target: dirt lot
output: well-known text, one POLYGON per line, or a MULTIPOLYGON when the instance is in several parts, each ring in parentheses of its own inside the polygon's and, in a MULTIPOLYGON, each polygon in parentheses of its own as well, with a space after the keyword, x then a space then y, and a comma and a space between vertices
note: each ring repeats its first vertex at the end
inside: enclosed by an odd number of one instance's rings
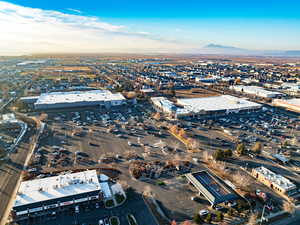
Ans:
POLYGON ((176 97, 181 98, 195 98, 215 96, 218 96, 219 94, 215 92, 206 89, 198 88, 194 88, 190 90, 176 90, 176 97))

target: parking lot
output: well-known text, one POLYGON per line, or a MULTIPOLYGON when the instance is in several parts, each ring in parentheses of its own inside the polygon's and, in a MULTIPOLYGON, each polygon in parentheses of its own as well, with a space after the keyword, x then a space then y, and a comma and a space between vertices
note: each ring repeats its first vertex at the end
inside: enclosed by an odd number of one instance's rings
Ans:
POLYGON ((48 113, 48 122, 47 127, 48 135, 41 139, 39 147, 32 160, 31 167, 42 169, 43 173, 63 168, 69 168, 81 166, 86 167, 98 165, 110 165, 113 163, 127 163, 127 159, 131 157, 135 159, 139 158, 148 161, 152 161, 162 157, 166 159, 172 157, 165 154, 158 146, 163 144, 171 148, 175 146, 178 154, 185 149, 185 146, 179 142, 165 130, 159 130, 155 125, 154 121, 147 116, 147 114, 138 110, 126 108, 117 112, 100 112, 96 110, 82 110, 59 113, 48 113), (145 151, 150 152, 152 154, 145 154, 145 151))
MULTIPOLYGON (((263 153, 269 150, 273 153, 281 149, 282 138, 289 138, 288 134, 298 135, 297 125, 298 121, 295 117, 278 112, 274 112, 270 109, 264 111, 234 115, 229 115, 225 117, 196 118, 177 121, 175 123, 186 131, 187 135, 199 141, 200 152, 187 153, 186 148, 182 143, 169 133, 167 126, 175 122, 163 120, 158 122, 150 117, 154 111, 147 105, 138 107, 125 107, 109 111, 102 109, 75 109, 59 112, 47 112, 47 125, 48 135, 41 139, 39 149, 35 154, 36 162, 32 163, 31 168, 38 168, 43 174, 59 170, 71 170, 75 168, 81 168, 102 167, 115 168, 122 172, 118 178, 136 189, 142 194, 146 186, 150 186, 153 192, 159 201, 167 216, 178 220, 191 219, 198 209, 209 209, 209 202, 201 197, 198 202, 190 199, 198 194, 185 181, 180 178, 181 171, 167 170, 157 177, 151 175, 153 170, 157 171, 166 166, 168 161, 185 160, 190 162, 189 168, 193 171, 207 169, 205 165, 192 159, 202 159, 204 150, 212 153, 218 149, 235 149, 238 142, 244 142, 247 148, 251 149, 254 143, 259 141, 264 145, 261 157, 253 158, 249 155, 236 157, 234 161, 228 161, 227 168, 237 170, 242 166, 254 167, 260 165, 265 165, 280 173, 296 182, 300 181, 299 176, 290 172, 285 167, 280 167, 267 157, 263 153), (149 170, 149 177, 142 181, 132 180, 130 165, 137 160, 149 170), (277 134, 278 129, 283 129, 287 132, 285 137, 277 134), (274 144, 273 139, 278 139, 278 143, 274 144)), ((86 216, 83 212, 80 223, 96 221, 100 217, 86 216)), ((271 192, 265 186, 257 184, 254 179, 253 192, 257 187, 266 192, 271 192)), ((275 194, 272 198, 280 205, 281 198, 275 194)), ((104 210, 103 215, 108 217, 113 215, 104 210)))
POLYGON ((98 225, 100 220, 104 221, 108 219, 113 216, 117 216, 119 218, 121 225, 128 225, 127 217, 128 213, 134 215, 138 223, 139 224, 158 225, 152 215, 149 211, 141 195, 133 191, 130 193, 129 197, 126 202, 122 205, 116 208, 110 209, 105 209, 103 205, 99 205, 99 208, 96 208, 94 203, 87 205, 81 206, 78 213, 75 212, 75 208, 73 207, 66 211, 60 212, 56 211, 55 215, 49 215, 35 218, 20 222, 19 225, 43 225, 47 222, 47 225, 98 225))

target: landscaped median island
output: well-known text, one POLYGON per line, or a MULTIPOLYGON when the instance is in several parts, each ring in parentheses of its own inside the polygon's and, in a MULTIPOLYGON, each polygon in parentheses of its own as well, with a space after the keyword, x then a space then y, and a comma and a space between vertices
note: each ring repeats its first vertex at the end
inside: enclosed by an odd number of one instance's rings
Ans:
POLYGON ((115 194, 115 199, 118 205, 122 204, 126 199, 124 195, 122 194, 115 194))
POLYGON ((120 222, 118 217, 114 216, 109 219, 110 223, 110 225, 120 225, 120 222))
POLYGON ((107 208, 111 208, 115 206, 113 199, 108 199, 110 200, 105 201, 105 207, 107 208))
POLYGON ((128 214, 127 217, 128 223, 131 225, 138 225, 136 220, 134 216, 132 214, 128 214))

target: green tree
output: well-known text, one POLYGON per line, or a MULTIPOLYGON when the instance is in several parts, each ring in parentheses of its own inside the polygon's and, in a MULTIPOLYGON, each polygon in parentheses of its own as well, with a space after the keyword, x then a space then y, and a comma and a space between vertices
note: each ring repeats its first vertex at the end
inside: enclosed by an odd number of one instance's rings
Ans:
POLYGON ((219 149, 215 151, 214 150, 213 157, 215 160, 223 160, 224 158, 224 151, 223 151, 219 149))
POLYGON ((262 150, 262 146, 263 147, 261 142, 256 142, 252 149, 252 151, 256 154, 260 154, 262 150))
POLYGON ((193 221, 197 224, 201 224, 202 222, 202 220, 199 214, 197 212, 194 216, 193 221))
POLYGON ((224 150, 224 155, 227 159, 228 158, 232 157, 233 154, 231 149, 228 149, 224 150))
POLYGON ((230 216, 233 216, 234 212, 234 209, 233 208, 229 208, 228 212, 226 213, 230 216))
POLYGON ((289 144, 287 140, 285 140, 282 145, 283 148, 286 148, 289 144))
POLYGON ((224 217, 222 212, 218 211, 216 213, 216 222, 221 222, 222 221, 224 217))
POLYGON ((246 153, 246 148, 244 143, 240 143, 239 145, 238 143, 236 150, 238 155, 245 155, 246 153))
POLYGON ((212 219, 212 216, 209 212, 209 215, 208 213, 205 219, 205 220, 207 223, 211 223, 212 219))

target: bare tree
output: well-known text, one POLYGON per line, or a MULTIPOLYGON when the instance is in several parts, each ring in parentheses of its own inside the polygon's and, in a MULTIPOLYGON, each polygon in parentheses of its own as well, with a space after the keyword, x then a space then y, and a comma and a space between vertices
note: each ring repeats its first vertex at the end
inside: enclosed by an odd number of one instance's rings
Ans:
POLYGON ((184 129, 180 129, 178 133, 178 135, 182 137, 186 137, 186 131, 184 129))
POLYGON ((193 150, 197 150, 198 149, 200 145, 198 141, 194 139, 190 138, 189 137, 188 146, 193 150))
POLYGON ((250 177, 247 175, 242 174, 239 172, 234 174, 233 173, 232 178, 234 181, 239 187, 239 188, 243 188, 243 189, 248 187, 251 182, 250 181, 250 177))
POLYGON ((204 162, 208 162, 208 161, 213 158, 211 156, 207 151, 203 151, 202 157, 204 162))
POLYGON ((293 203, 286 201, 285 201, 283 205, 283 210, 291 214, 292 215, 296 214, 295 213, 295 205, 293 203))
POLYGON ((121 180, 117 182, 122 186, 124 190, 126 190, 130 187, 129 186, 128 182, 124 180, 121 180))
POLYGON ((161 116, 159 112, 158 112, 154 114, 153 118, 158 121, 161 119, 161 116))
POLYGON ((44 113, 41 113, 39 117, 39 120, 44 121, 48 118, 48 114, 44 113))
POLYGON ((178 132, 178 127, 175 125, 174 125, 170 127, 170 131, 175 134, 179 133, 178 132))
POLYGON ((174 152, 177 152, 178 148, 179 150, 180 143, 176 141, 177 142, 173 142, 172 145, 172 146, 174 150, 174 152))
POLYGON ((136 92, 131 91, 127 93, 127 98, 131 99, 136 97, 136 92))
POLYGON ((257 221, 258 215, 254 213, 249 216, 248 225, 256 225, 257 223, 257 221))
POLYGON ((143 194, 148 197, 154 197, 154 195, 152 191, 152 187, 148 185, 147 184, 144 188, 143 194))

